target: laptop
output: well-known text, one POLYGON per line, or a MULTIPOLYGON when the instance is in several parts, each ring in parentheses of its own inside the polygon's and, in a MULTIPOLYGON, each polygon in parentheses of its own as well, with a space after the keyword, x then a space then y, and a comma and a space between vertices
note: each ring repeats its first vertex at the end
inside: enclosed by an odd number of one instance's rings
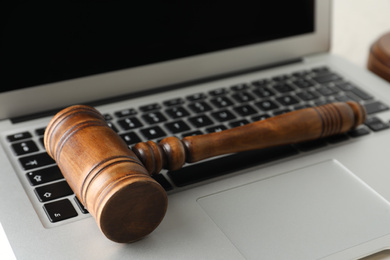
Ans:
POLYGON ((66 1, 19 1, 2 8, 2 20, 0 116, 0 160, 1 170, 0 193, 0 234, 3 252, 17 259, 318 259, 357 259, 390 248, 390 182, 388 160, 390 136, 390 84, 328 52, 331 32, 331 0, 291 1, 190 2, 66 1), (100 231, 94 220, 72 192, 55 163, 47 156, 43 144, 43 132, 55 113, 68 106, 76 104, 91 104, 104 115, 110 127, 120 135, 130 148, 137 142, 149 140, 158 141, 169 135, 180 137, 216 132, 306 107, 347 100, 359 102, 367 109, 368 120, 353 131, 324 139, 218 157, 194 164, 174 172, 164 170, 155 178, 168 193, 168 210, 161 224, 148 236, 134 243, 123 244, 110 241, 100 231))

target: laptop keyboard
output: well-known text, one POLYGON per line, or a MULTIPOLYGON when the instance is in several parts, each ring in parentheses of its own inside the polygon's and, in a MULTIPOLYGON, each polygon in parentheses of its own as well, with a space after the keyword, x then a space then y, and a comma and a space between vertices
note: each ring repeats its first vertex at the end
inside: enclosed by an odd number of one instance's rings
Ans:
MULTIPOLYGON (((119 134, 129 147, 141 141, 151 140, 159 141, 165 137, 173 135, 182 138, 186 136, 217 132, 295 110, 337 101, 357 101, 364 105, 369 115, 364 125, 346 134, 294 145, 269 148, 226 156, 187 166, 180 170, 172 172, 164 172, 154 178, 168 191, 219 176, 326 146, 387 129, 389 125, 374 115, 379 112, 388 110, 389 107, 362 89, 325 67, 272 77, 215 89, 204 92, 197 92, 190 95, 150 103, 137 107, 131 107, 103 114, 112 129, 119 134)), ((6 141, 19 165, 17 170, 28 183, 27 188, 32 190, 30 199, 39 201, 41 214, 53 223, 71 219, 77 220, 80 215, 89 213, 78 200, 63 177, 59 169, 44 150, 43 139, 45 127, 6 135, 6 141)))

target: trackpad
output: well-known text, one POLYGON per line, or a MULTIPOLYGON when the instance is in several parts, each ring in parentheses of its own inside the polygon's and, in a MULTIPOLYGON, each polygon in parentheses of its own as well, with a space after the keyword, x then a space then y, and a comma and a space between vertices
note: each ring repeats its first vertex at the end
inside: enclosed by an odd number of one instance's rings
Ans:
POLYGON ((338 162, 339 161, 328 161, 259 181, 200 198, 198 202, 205 211, 217 225, 247 259, 318 259, 355 246, 390 233, 390 206, 386 201, 338 162))

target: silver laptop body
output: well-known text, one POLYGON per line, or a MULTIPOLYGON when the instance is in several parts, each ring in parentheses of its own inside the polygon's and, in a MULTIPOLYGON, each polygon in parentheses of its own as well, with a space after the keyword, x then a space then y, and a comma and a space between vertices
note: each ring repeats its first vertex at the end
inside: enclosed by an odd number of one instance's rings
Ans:
MULTIPOLYGON (((314 22, 296 35, 275 36, 257 43, 244 43, 177 57, 173 60, 162 55, 161 59, 150 64, 140 63, 132 68, 121 67, 108 72, 77 76, 56 82, 45 82, 36 86, 8 88, 0 93, 0 163, 1 167, 0 194, 0 230, 4 253, 21 259, 357 259, 390 247, 390 193, 388 186, 390 179, 388 160, 390 137, 389 123, 390 87, 388 83, 340 58, 329 54, 331 1, 319 0, 284 5, 272 5, 276 19, 283 19, 294 5, 307 7, 306 18, 314 22), (177 173, 161 172, 168 194, 169 204, 166 216, 158 228, 146 238, 131 244, 118 244, 107 239, 99 230, 94 220, 78 203, 73 193, 58 197, 53 196, 67 184, 47 171, 55 167, 52 163, 41 162, 45 152, 42 143, 42 132, 56 110, 74 104, 92 104, 105 115, 109 121, 128 142, 132 137, 130 131, 145 140, 141 130, 157 126, 168 134, 172 135, 165 121, 155 125, 147 125, 148 104, 169 119, 169 109, 178 105, 190 112, 189 118, 197 116, 190 106, 201 93, 219 95, 222 89, 232 101, 238 92, 244 90, 253 96, 266 80, 273 80, 269 88, 281 80, 293 87, 292 96, 301 98, 297 103, 284 105, 283 109, 329 102, 344 98, 357 99, 368 108, 370 122, 356 132, 322 142, 272 149, 225 159, 193 168, 201 174, 217 172, 217 176, 201 178, 190 176, 184 170, 182 182, 177 173), (131 111, 136 111, 143 126, 138 129, 126 129, 126 119, 134 117, 131 111), (307 90, 296 85, 299 75, 318 80, 307 90), (73 210, 69 216, 59 210, 50 207, 60 201, 66 201, 73 210), (319 80, 330 74, 335 77, 340 86, 319 80), (337 89, 339 97, 325 91, 337 89), (230 167, 236 169, 223 174, 219 172, 230 167), (322 95, 312 99, 307 94, 322 95), (240 161, 245 164, 235 168, 240 161)), ((81 17, 82 25, 88 24, 88 19, 108 13, 129 14, 128 30, 120 32, 151 40, 164 34, 151 35, 140 18, 146 14, 163 16, 165 11, 189 13, 201 23, 204 16, 197 16, 197 11, 218 6, 221 10, 252 11, 260 16, 269 10, 261 8, 254 11, 250 3, 189 5, 195 9, 184 10, 182 6, 157 3, 145 12, 123 8, 120 1, 106 5, 105 0, 94 3, 96 13, 89 12, 88 1, 76 4, 68 1, 61 6, 44 6, 54 13, 46 13, 38 2, 35 10, 42 10, 35 15, 28 16, 32 7, 27 3, 13 10, 10 21, 14 28, 31 27, 18 21, 24 16, 35 17, 37 24, 44 25, 56 16, 64 21, 58 25, 60 29, 75 17, 81 17), (63 12, 55 13, 56 8, 61 8, 63 12)), ((266 111, 264 100, 280 105, 286 95, 281 89, 274 91, 274 96, 244 103, 256 109, 257 113, 238 118, 237 104, 229 109, 237 118, 220 122, 209 111, 202 113, 216 121, 214 131, 221 125, 227 127, 238 119, 250 121, 257 115, 276 115, 277 109, 266 111)), ((215 38, 201 39, 196 44, 208 46, 217 41, 224 22, 219 21, 215 27, 215 38)), ((207 132, 208 126, 194 127, 188 118, 179 118, 194 131, 207 132)), ((95 50, 88 57, 99 63, 100 49, 86 44, 85 48, 95 50)), ((218 106, 212 102, 216 97, 212 95, 203 100, 210 106, 218 106)), ((256 33, 261 34, 265 27, 272 28, 274 21, 270 21, 256 33)), ((57 55, 65 60, 59 49, 49 55, 57 55)), ((16 31, 6 31, 8 36, 19 35, 16 31)), ((242 18, 241 14, 236 16, 228 15, 232 20, 242 18)), ((149 46, 150 50, 160 48, 157 44, 149 46)), ((39 50, 50 49, 50 42, 39 50)), ((143 53, 148 62, 151 56, 143 53)), ((20 74, 20 78, 27 78, 26 74, 20 74)), ((105 23, 101 22, 99 26, 104 29, 105 23)), ((218 11, 213 18, 218 21, 218 11)), ((53 40, 59 33, 53 32, 53 40)), ((54 69, 47 74, 59 72, 54 69)), ((291 23, 286 18, 282 23, 291 23)), ((67 47, 75 43, 69 41, 67 47)))

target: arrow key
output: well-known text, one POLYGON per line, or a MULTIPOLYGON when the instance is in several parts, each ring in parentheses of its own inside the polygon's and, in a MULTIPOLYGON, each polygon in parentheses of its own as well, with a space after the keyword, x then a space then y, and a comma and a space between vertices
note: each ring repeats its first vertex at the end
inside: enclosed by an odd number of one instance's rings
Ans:
POLYGON ((73 192, 69 186, 66 181, 62 181, 39 187, 34 190, 38 198, 41 202, 45 202, 70 195, 74 194, 73 193, 73 192))

